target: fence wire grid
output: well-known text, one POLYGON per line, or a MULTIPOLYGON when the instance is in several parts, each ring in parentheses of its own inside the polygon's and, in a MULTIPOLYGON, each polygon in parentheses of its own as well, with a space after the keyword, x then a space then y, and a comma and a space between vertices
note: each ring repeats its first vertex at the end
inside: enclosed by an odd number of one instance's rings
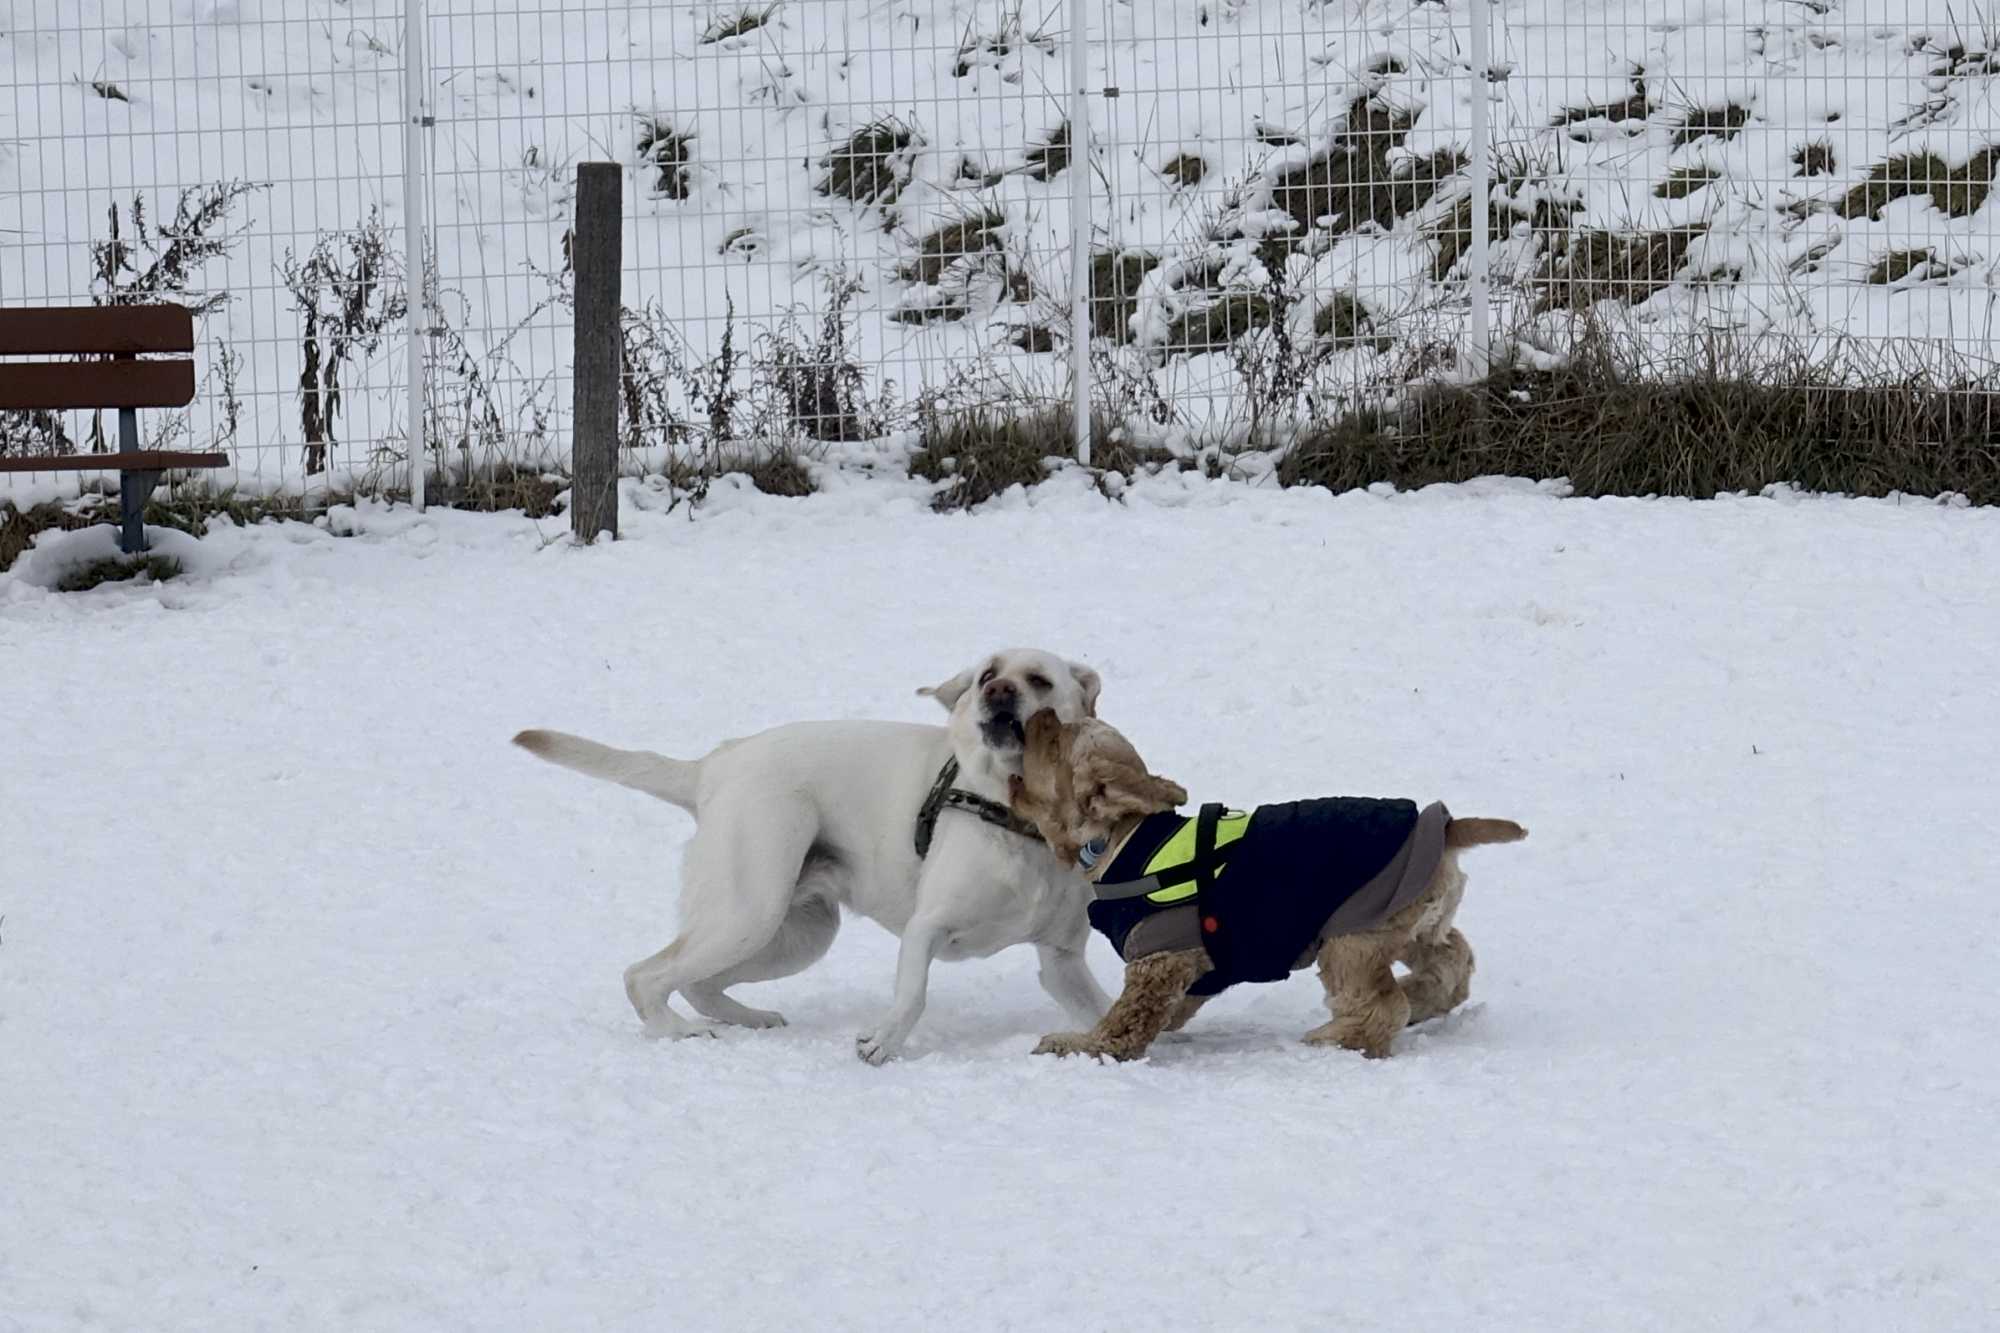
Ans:
MULTIPOLYGON (((1282 444, 1284 421, 1386 400, 1421 376, 1475 373, 1488 356, 1556 357, 1581 320, 1613 328, 1665 364, 1690 346, 1761 346, 1983 373, 1993 348, 1999 52, 1982 11, 1942 0, 1821 0, 1659 5, 1656 0, 797 0, 688 4, 576 0, 113 0, 19 0, 0 34, 9 124, 0 134, 0 303, 19 305, 181 300, 197 308, 201 391, 188 412, 147 414, 147 443, 229 451, 237 487, 304 492, 408 485, 411 408, 421 402, 429 470, 446 488, 497 467, 562 468, 571 396, 567 248, 578 162, 617 161, 626 172, 624 440, 637 469, 758 448, 865 449, 946 412, 1067 413, 1080 377, 1098 430, 1175 449, 1282 444)), ((0 420, 0 452, 90 449, 103 428, 86 413, 0 420)))

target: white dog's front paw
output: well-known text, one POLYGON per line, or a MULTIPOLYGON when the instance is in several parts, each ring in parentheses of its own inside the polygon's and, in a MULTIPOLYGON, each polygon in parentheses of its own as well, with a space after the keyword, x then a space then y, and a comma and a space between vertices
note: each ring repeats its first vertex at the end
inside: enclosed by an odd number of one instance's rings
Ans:
POLYGON ((856 1051, 859 1058, 873 1066, 880 1066, 893 1057, 901 1047, 901 1039, 885 1028, 856 1036, 856 1051))
POLYGON ((695 1038, 716 1038, 718 1034, 713 1027, 705 1024, 690 1023, 669 1009, 645 1021, 641 1029, 645 1037, 656 1040, 679 1040, 695 1038))
POLYGON ((717 1034, 710 1025, 687 1021, 669 1005, 662 1003, 641 1005, 635 1001, 634 1007, 641 1021, 643 1034, 649 1039, 662 1040, 675 1040, 699 1037, 714 1038, 717 1034))

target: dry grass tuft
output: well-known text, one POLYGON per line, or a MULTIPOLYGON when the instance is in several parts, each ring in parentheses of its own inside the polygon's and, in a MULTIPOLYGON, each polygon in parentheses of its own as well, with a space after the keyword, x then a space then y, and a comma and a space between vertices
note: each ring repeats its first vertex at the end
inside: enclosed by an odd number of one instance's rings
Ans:
POLYGON ((1722 179, 1723 173, 1707 166, 1674 168, 1667 178, 1656 185, 1653 192, 1656 197, 1664 199, 1683 199, 1705 188, 1716 181, 1722 179))
POLYGON ((716 16, 704 29, 698 41, 700 45, 714 44, 746 35, 765 26, 777 12, 779 5, 774 3, 761 6, 751 6, 716 16))
MULTIPOLYGON (((163 489, 148 499, 143 518, 147 526, 172 529, 200 538, 211 521, 219 518, 243 527, 270 520, 302 520, 306 514, 299 496, 248 496, 229 488, 213 490, 198 482, 163 489)), ((97 487, 65 502, 47 502, 21 510, 0 499, 0 573, 8 569, 46 531, 74 531, 119 521, 119 504, 115 478, 89 483, 97 487)), ((325 496, 324 503, 345 503, 354 497, 342 494, 325 496)))
POLYGON ((1091 324, 1093 337, 1109 339, 1122 344, 1132 342, 1130 322, 1137 309, 1139 290, 1147 275, 1161 263, 1160 257, 1152 252, 1135 250, 1114 251, 1104 250, 1093 254, 1091 268, 1091 324))
MULTIPOLYGON (((1074 456, 1073 414, 1068 407, 1048 406, 1014 413, 990 404, 928 415, 921 428, 920 447, 909 463, 912 476, 943 484, 932 499, 933 508, 941 513, 967 509, 988 501, 1016 484, 1030 488, 1048 478, 1051 460, 1068 460, 1074 456)), ((1104 475, 1115 472, 1129 477, 1148 466, 1181 466, 1168 452, 1135 444, 1111 416, 1092 413, 1092 468, 1104 489, 1104 475)))
POLYGON ((914 129, 893 118, 882 118, 860 128, 819 162, 826 173, 814 188, 821 194, 863 204, 892 204, 908 183, 911 168, 910 153, 917 141, 914 129))
POLYGON ((1399 219, 1421 209, 1466 162, 1462 154, 1445 148, 1417 161, 1392 164, 1390 155, 1402 145, 1415 122, 1415 114, 1362 98, 1349 108, 1345 127, 1336 135, 1325 156, 1280 176, 1272 188, 1272 206, 1290 215, 1298 237, 1318 229, 1336 237, 1370 224, 1387 230, 1399 219))
POLYGON ((1586 309, 1600 301, 1612 299, 1634 305, 1668 286, 1682 267, 1689 246, 1703 234, 1704 228, 1695 226, 1658 231, 1629 233, 1587 229, 1562 236, 1534 279, 1542 291, 1541 308, 1586 309))
POLYGON ((1587 338, 1557 370, 1502 367, 1481 384, 1429 386, 1410 396, 1400 412, 1358 411, 1310 432, 1279 467, 1282 484, 1321 484, 1340 491, 1386 481, 1405 488, 1491 475, 1568 480, 1579 495, 1667 495, 1702 498, 1788 484, 1813 492, 1876 496, 1962 494, 1976 504, 2000 503, 2000 390, 1977 378, 1973 369, 1882 359, 1862 367, 1796 352, 1739 356, 1712 345, 1691 347, 1676 365, 1643 373, 1602 335, 1587 338))
POLYGON ((1726 104, 1718 107, 1695 108, 1688 111, 1675 130, 1671 143, 1676 147, 1684 146, 1705 138, 1713 138, 1726 142, 1734 138, 1748 121, 1750 113, 1749 108, 1734 104, 1726 104))
POLYGON ((73 506, 50 502, 19 510, 10 504, 0 504, 0 572, 6 571, 23 554, 32 547, 37 537, 45 531, 74 531, 117 520, 116 506, 99 497, 97 502, 73 506))
POLYGON ((1601 120, 1613 123, 1647 120, 1653 108, 1645 83, 1643 69, 1635 69, 1632 78, 1631 91, 1626 97, 1610 103, 1583 103, 1563 108, 1557 112, 1552 122, 1553 126, 1560 127, 1601 120))
POLYGON ((79 592, 88 591, 108 583, 128 581, 162 582, 182 574, 182 565, 173 558, 156 554, 141 554, 134 556, 119 555, 105 558, 70 570, 55 584, 58 592, 79 592))
POLYGON ((651 117, 640 117, 637 145, 638 160, 658 173, 653 188, 656 194, 679 202, 690 198, 690 163, 693 135, 676 132, 667 120, 651 117))
POLYGON ((1274 317, 1272 302, 1260 292, 1227 292, 1214 302, 1180 316, 1169 326, 1163 346, 1167 355, 1196 355, 1223 350, 1248 333, 1270 326, 1274 317))
POLYGON ((1047 182, 1067 168, 1071 157, 1071 127, 1066 119, 1052 130, 1041 144, 1030 147, 1025 156, 1028 167, 1025 174, 1033 181, 1047 182))
POLYGON ((1792 160, 1796 169, 1795 174, 1800 177, 1810 177, 1832 173, 1837 167, 1834 149, 1830 143, 1822 140, 1799 145, 1792 154, 1792 160))
POLYGON ((1964 165, 1955 169, 1934 153, 1906 154, 1893 157, 1872 167, 1866 179, 1852 188, 1836 208, 1842 218, 1864 217, 1879 219, 1882 209, 1899 198, 1928 195, 1937 208, 1953 217, 1965 217, 1978 210, 1991 190, 1996 164, 2000 164, 2000 147, 1989 147, 1974 154, 1964 165))
POLYGON ((1192 188, 1199 185, 1208 173, 1207 163, 1199 155, 1183 152, 1168 160, 1161 168, 1161 174, 1180 188, 1192 188))
POLYGON ((539 520, 563 512, 565 507, 559 500, 570 490, 571 480, 555 472, 511 464, 500 464, 453 484, 449 482, 438 488, 446 506, 453 509, 480 512, 522 511, 527 518, 539 520))
POLYGON ((1007 337, 1007 343, 1020 351, 1032 354, 1054 354, 1059 344, 1054 330, 1046 324, 1026 324, 1014 327, 1007 337))
POLYGON ((1872 267, 1865 281, 1872 285, 1889 285, 1900 281, 1916 272, 1929 269, 1935 256, 1934 250, 1929 248, 1890 251, 1872 267))
POLYGON ((904 262, 897 271, 901 281, 935 284, 959 261, 1004 248, 1000 233, 1006 224, 1005 215, 997 210, 989 210, 937 227, 919 239, 916 258, 904 262))
MULTIPOLYGON (((1493 242, 1511 236, 1524 221, 1538 251, 1551 252, 1566 244, 1581 199, 1567 197, 1549 187, 1546 166, 1523 154, 1514 154, 1496 163, 1496 176, 1503 186, 1503 197, 1488 204, 1488 233, 1493 242)), ((1426 238, 1436 247, 1430 275, 1442 283, 1457 269, 1470 250, 1472 239, 1473 201, 1470 193, 1458 198, 1448 214, 1426 226, 1426 238)))
POLYGON ((1335 292, 1316 313, 1313 322, 1315 335, 1336 348, 1372 346, 1378 351, 1387 352, 1393 343, 1386 334, 1379 331, 1375 318, 1362 302, 1348 292, 1335 292))
POLYGON ((817 489, 813 476, 796 450, 782 446, 761 451, 753 457, 739 462, 736 469, 747 475, 754 487, 762 493, 779 497, 798 498, 813 494, 817 489))
POLYGON ((1069 456, 1074 448, 1070 414, 1054 407, 1011 414, 998 409, 979 408, 936 415, 922 423, 918 450, 910 460, 910 474, 928 481, 945 483, 933 498, 932 507, 941 513, 976 506, 1015 485, 1032 486, 1047 478, 1047 459, 1069 456))
POLYGON ((970 311, 962 296, 955 293, 938 292, 893 309, 886 317, 893 323, 921 327, 936 323, 956 322, 965 318, 970 311))
POLYGON ((697 456, 678 455, 670 459, 664 472, 671 488, 697 498, 704 497, 713 481, 731 474, 745 476, 756 490, 774 496, 796 498, 813 494, 818 489, 798 450, 787 444, 762 445, 724 445, 697 456))

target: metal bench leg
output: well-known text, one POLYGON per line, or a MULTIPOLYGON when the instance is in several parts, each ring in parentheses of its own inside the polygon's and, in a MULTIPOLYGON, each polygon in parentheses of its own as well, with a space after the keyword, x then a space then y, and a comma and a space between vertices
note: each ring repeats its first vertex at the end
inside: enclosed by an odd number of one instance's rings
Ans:
POLYGON ((149 549, 146 539, 143 519, 145 507, 163 474, 158 471, 127 471, 121 474, 121 507, 122 529, 120 540, 121 549, 127 554, 139 554, 149 549))
MULTIPOLYGON (((128 555, 139 554, 148 549, 144 531, 143 517, 145 506, 162 476, 156 471, 127 471, 121 473, 120 503, 122 526, 120 548, 128 555)), ((120 451, 128 454, 140 451, 136 411, 128 408, 119 411, 120 451)))

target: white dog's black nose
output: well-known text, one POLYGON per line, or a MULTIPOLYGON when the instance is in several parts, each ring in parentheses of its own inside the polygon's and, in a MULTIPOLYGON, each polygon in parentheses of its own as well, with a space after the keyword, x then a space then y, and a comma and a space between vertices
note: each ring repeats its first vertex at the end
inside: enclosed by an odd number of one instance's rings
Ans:
POLYGON ((984 685, 982 696, 986 702, 995 704, 1015 701, 1018 697, 1018 689, 1014 683, 1003 678, 998 678, 984 685))

